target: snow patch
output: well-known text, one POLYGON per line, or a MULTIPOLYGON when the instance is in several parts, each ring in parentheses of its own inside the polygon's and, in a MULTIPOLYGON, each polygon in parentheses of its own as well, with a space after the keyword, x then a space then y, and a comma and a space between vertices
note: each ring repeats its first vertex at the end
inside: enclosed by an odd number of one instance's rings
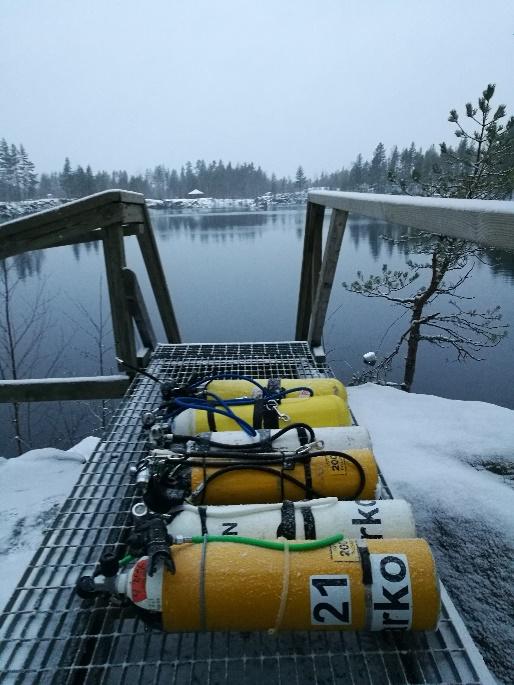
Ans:
POLYGON ((386 480, 397 497, 403 497, 413 505, 418 534, 428 540, 434 553, 439 573, 487 663, 501 681, 509 682, 511 647, 514 642, 514 628, 508 619, 509 607, 514 606, 512 571, 514 567, 514 488, 503 472, 514 467, 514 411, 482 402, 449 400, 433 396, 408 393, 389 387, 368 384, 349 389, 349 401, 358 422, 366 426, 370 432, 376 457, 386 480), (491 472, 490 463, 499 466, 495 472, 491 472))
POLYGON ((0 611, 9 599, 24 571, 41 542, 44 531, 51 524, 61 505, 70 492, 77 480, 84 463, 88 460, 100 440, 94 437, 87 437, 68 451, 46 448, 29 451, 19 457, 8 459, 0 458, 0 576, 2 580, 0 587, 0 611))

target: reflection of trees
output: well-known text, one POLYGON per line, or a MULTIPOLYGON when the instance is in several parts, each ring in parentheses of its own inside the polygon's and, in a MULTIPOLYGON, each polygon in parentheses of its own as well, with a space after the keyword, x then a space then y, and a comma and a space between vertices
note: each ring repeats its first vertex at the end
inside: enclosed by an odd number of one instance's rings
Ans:
POLYGON ((12 257, 12 264, 16 272, 17 276, 20 280, 24 280, 28 277, 35 275, 40 275, 42 265, 44 258, 44 252, 41 250, 21 253, 12 257))
POLYGON ((79 243, 72 245, 72 248, 75 259, 78 261, 80 260, 81 253, 83 249, 89 254, 93 252, 98 255, 100 247, 100 241, 92 241, 83 243, 79 243))
POLYGON ((486 263, 490 266, 491 272, 495 277, 501 277, 505 279, 510 283, 514 283, 514 252, 510 252, 501 250, 487 250, 485 256, 486 263))
MULTIPOLYGON (((164 242, 185 234, 193 241, 198 238, 203 243, 213 242, 254 241, 263 234, 263 230, 266 225, 275 225, 279 218, 277 214, 256 212, 238 213, 179 214, 168 214, 160 215, 154 211, 152 215, 152 222, 159 239, 164 242)), ((292 212, 290 217, 279 215, 282 222, 296 223, 295 216, 292 212)), ((301 225, 303 231, 303 219, 301 225)))

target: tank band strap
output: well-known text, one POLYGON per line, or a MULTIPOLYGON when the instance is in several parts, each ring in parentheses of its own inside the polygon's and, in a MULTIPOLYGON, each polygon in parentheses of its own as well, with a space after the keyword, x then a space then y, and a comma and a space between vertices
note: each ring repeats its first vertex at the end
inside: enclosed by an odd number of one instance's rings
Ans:
POLYGON ((370 554, 367 546, 361 545, 359 543, 358 548, 361 560, 362 572, 362 580, 364 585, 372 585, 372 572, 371 567, 370 554))
POLYGON ((253 428, 257 429, 264 428, 266 429, 279 428, 279 419, 278 414, 275 410, 267 408, 265 399, 257 399, 253 406, 253 428))
POLYGON ((215 432, 216 428, 215 413, 211 411, 207 411, 207 419, 209 428, 211 432, 215 432))
POLYGON ((207 510, 205 506, 199 506, 197 507, 200 520, 201 528, 201 534, 203 535, 207 535, 208 533, 207 522, 207 510))
POLYGON ((201 631, 207 631, 207 616, 206 603, 205 582, 206 574, 207 552, 207 535, 203 535, 203 540, 200 562, 199 583, 199 610, 201 631))
POLYGON ((316 531, 314 515, 310 506, 305 506, 300 508, 303 517, 304 525, 304 536, 306 540, 312 540, 316 539, 316 531))
POLYGON ((309 441, 309 435, 306 429, 302 426, 298 426, 296 429, 300 446, 302 446, 306 445, 309 441))
POLYGON ((312 482, 311 461, 309 457, 304 463, 305 491, 306 489, 306 499, 312 499, 313 495, 312 486, 312 482))
POLYGON ((296 523, 294 502, 287 500, 283 501, 281 511, 281 522, 277 528, 276 537, 283 537, 289 540, 294 540, 296 536, 296 523))

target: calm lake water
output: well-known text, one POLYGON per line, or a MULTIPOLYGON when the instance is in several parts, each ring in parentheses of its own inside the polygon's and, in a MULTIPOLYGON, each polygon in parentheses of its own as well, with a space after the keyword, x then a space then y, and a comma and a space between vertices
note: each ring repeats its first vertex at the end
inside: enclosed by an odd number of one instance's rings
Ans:
MULTIPOLYGON (((261 212, 229 212, 183 214, 152 212, 152 219, 182 337, 185 342, 267 341, 294 339, 305 215, 305 207, 261 212)), ((35 252, 15 259, 11 277, 20 279, 12 301, 19 323, 32 309, 37 291, 49 300, 45 333, 32 340, 33 355, 32 376, 45 375, 50 367, 52 375, 79 375, 99 373, 98 333, 94 330, 102 315, 110 321, 101 244, 94 244, 35 252)), ((403 311, 379 300, 367 299, 345 291, 341 281, 351 282, 359 269, 365 274, 378 273, 384 263, 400 269, 408 258, 400 249, 380 236, 400 237, 403 228, 356 218, 348 223, 325 326, 325 344, 328 360, 338 377, 347 383, 355 372, 363 371, 362 354, 369 351, 388 353, 402 331, 403 320, 393 324, 403 311)), ((514 348, 514 329, 498 347, 483 351, 484 361, 457 363, 453 352, 422 343, 413 391, 459 399, 480 400, 514 408, 513 378, 514 348)), ((466 287, 466 295, 476 297, 471 306, 483 310, 501 304, 505 323, 514 323, 514 255, 490 251, 486 264, 478 263, 466 287)), ((31 408, 30 429, 33 445, 59 444, 63 446, 93 429, 95 407, 73 403, 60 406, 46 404, 31 408)), ((127 240, 128 265, 137 272, 159 339, 165 340, 135 238, 127 240)), ((104 337, 104 373, 116 372, 111 335, 104 337)), ((0 454, 14 453, 9 430, 2 431, 0 454)), ((401 381, 401 358, 388 379, 401 381)), ((5 406, 0 409, 3 426, 8 426, 9 417, 5 406)))

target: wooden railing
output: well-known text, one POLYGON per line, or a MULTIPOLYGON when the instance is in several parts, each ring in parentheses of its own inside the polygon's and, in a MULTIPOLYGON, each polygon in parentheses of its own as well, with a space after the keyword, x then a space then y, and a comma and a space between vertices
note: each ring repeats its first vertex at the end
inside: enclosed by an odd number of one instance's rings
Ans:
MULTIPOLYGON (((126 267, 124 236, 136 235, 168 342, 180 343, 180 336, 149 216, 143 195, 120 190, 109 190, 48 210, 12 221, 0 225, 0 260, 28 251, 101 240, 103 245, 116 355, 133 367, 144 366, 156 344, 156 339, 135 273, 126 267), (137 350, 134 323, 143 346, 137 350)), ((122 396, 130 383, 130 373, 104 377, 48 379, 32 379, 0 381, 0 402, 12 402, 77 399, 103 399, 122 396)))
POLYGON ((408 196, 321 191, 309 193, 308 200, 296 330, 296 340, 308 340, 314 350, 321 345, 325 319, 347 219, 350 212, 419 229, 430 233, 468 240, 488 246, 514 251, 514 202, 504 201, 470 200, 415 197, 408 196), (333 209, 324 252, 322 248, 322 229, 326 207, 333 209))

